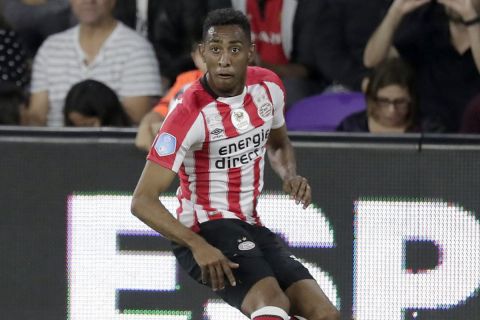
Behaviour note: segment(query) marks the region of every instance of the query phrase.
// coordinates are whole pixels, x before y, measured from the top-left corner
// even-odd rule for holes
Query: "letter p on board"
[[[354,282],[354,315],[357,320],[403,320],[405,309],[433,309],[454,307],[471,297],[480,286],[480,225],[472,213],[465,211],[462,207],[439,201],[368,201],[360,200],[355,203]],[[413,274],[404,268],[405,252],[404,243],[413,239],[435,242],[441,255],[438,265],[424,272]]]

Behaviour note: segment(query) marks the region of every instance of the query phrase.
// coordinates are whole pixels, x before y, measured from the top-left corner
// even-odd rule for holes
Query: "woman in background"
[[[131,122],[122,107],[120,100],[114,91],[106,85],[98,81],[94,80],[88,79],[74,85],[69,91],[66,98],[64,109],[64,118],[66,126],[89,127],[98,127],[102,126],[121,127],[130,126]]]
[[[418,113],[418,100],[416,92],[415,75],[412,68],[399,58],[394,58],[385,61],[373,70],[368,82],[365,94],[367,109],[348,116],[337,126],[337,131],[356,132],[387,133],[424,132],[439,132],[444,131],[442,127],[433,121],[425,118],[421,119]]]

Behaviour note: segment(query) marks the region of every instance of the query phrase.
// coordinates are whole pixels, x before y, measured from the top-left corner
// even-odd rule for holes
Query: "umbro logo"
[[[214,129],[213,131],[209,132],[214,135],[218,135],[224,132],[224,129],[218,128]]]

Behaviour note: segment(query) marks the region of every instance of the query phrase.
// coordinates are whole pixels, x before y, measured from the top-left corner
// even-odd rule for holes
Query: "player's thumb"
[[[228,263],[229,267],[233,269],[237,269],[239,266],[239,264],[237,263],[235,263],[229,260]]]

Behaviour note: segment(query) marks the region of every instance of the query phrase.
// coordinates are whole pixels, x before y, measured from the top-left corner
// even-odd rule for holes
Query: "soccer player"
[[[272,166],[283,182],[283,190],[305,208],[311,203],[311,190],[307,180],[297,174],[293,149],[287,135],[284,117],[285,94],[282,83],[274,73],[262,68],[248,66],[254,55],[255,46],[251,43],[249,22],[244,14],[229,8],[212,11],[205,20],[200,51],[207,66],[207,73],[188,89],[175,109],[168,115],[159,132],[148,155],[146,164],[133,195],[132,212],[147,225],[172,241],[174,253],[179,263],[195,280],[210,287],[224,300],[252,319],[259,320],[290,319],[289,314],[295,314],[310,320],[327,319],[340,319],[339,313],[304,266],[293,257],[275,234],[262,225],[256,206],[263,184],[264,157],[267,152]],[[180,205],[174,218],[159,201],[159,196],[168,189],[177,173],[180,179],[178,194]]]

